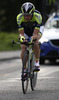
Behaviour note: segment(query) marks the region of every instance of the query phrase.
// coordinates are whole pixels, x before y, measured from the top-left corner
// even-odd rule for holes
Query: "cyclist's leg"
[[[23,63],[24,57],[27,46],[26,46],[22,44],[21,47],[21,53],[22,65]],[[27,63],[28,56],[27,55],[24,63],[24,72],[28,71],[27,70],[27,66],[28,68]],[[24,36],[26,40],[28,37],[24,32]],[[26,73],[24,73],[24,77],[26,77]],[[22,73],[21,75],[21,80],[22,78]]]
[[[39,45],[34,45],[33,52],[34,50],[35,58],[35,67],[39,68],[37,69],[40,70],[39,60],[40,56],[40,49]],[[39,43],[39,38],[40,40],[41,36],[42,35],[38,34],[38,38],[35,42],[35,43]]]
[[[33,49],[35,56],[36,61],[40,60],[39,59],[40,53],[40,49],[39,45],[34,45]],[[40,43],[37,41],[39,40],[35,41],[35,43]]]
[[[22,62],[23,64],[23,60],[25,49],[26,51],[26,46],[22,44],[21,47],[21,56]]]
[[[23,59],[24,53],[26,49],[26,46],[22,44],[21,47],[21,56],[22,62],[23,64]],[[24,36],[26,40],[28,37],[24,32]]]
[[[24,55],[26,54],[24,54],[26,50],[27,47],[23,44],[21,46],[21,57],[22,63],[23,65]],[[26,62],[27,64],[27,55],[24,63],[24,72],[26,72],[27,68]],[[24,34],[25,39],[27,39],[27,37],[25,33]],[[24,73],[24,77],[26,77],[26,73]],[[22,73],[21,75],[21,80],[22,78]]]
[[[39,65],[40,53],[40,49],[39,45],[35,45],[34,48],[35,60],[36,58],[35,66],[41,66]],[[39,43],[39,39],[40,39],[44,30],[44,26],[42,25],[40,28],[40,32],[39,30],[37,41],[34,42]]]

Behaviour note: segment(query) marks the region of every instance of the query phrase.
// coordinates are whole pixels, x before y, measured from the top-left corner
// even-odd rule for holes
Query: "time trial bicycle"
[[[27,48],[26,49],[24,53],[23,61],[22,68],[22,89],[24,94],[26,94],[28,86],[29,81],[30,79],[30,84],[32,91],[34,91],[37,81],[37,71],[34,71],[35,57],[34,53],[33,52],[33,46],[36,45],[40,45],[42,43],[30,43],[29,45],[29,42],[23,42],[25,43],[18,42],[14,42],[14,39],[12,42],[12,46],[14,44],[22,44],[26,45]],[[24,68],[26,62],[27,70],[24,72]],[[24,74],[25,72],[26,74],[26,78],[25,80]]]

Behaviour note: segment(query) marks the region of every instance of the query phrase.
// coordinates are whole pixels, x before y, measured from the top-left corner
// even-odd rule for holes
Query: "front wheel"
[[[24,53],[23,61],[22,72],[22,89],[24,94],[26,94],[28,86],[28,74],[26,70],[25,74],[26,72],[26,78],[25,80],[24,73],[24,69],[25,63],[27,67],[28,65],[27,66],[28,62],[27,64],[28,55],[26,50]]]
[[[32,53],[31,66],[30,65],[31,69],[31,78],[30,79],[31,89],[34,91],[37,81],[37,72],[34,72],[34,68],[35,58],[34,54]]]

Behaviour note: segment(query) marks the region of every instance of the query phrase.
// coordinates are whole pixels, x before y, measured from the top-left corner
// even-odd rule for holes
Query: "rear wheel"
[[[24,94],[26,94],[28,86],[28,75],[27,70],[25,73],[24,71],[25,62],[27,67],[28,65],[27,64],[29,63],[26,62],[28,58],[28,54],[26,50],[24,53],[23,63],[22,70],[22,89]],[[24,74],[26,74],[26,78],[25,80]]]
[[[33,92],[36,86],[37,80],[37,72],[33,72],[33,77],[31,79],[31,88]]]
[[[34,91],[37,81],[37,72],[34,72],[34,68],[35,58],[34,54],[32,52],[31,64],[31,78],[30,79],[31,89]]]

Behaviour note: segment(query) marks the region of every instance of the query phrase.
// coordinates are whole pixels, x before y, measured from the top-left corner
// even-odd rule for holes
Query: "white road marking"
[[[50,72],[46,72],[41,75],[41,76],[45,77],[43,76],[51,75],[53,73],[58,72],[56,71],[52,71]]]
[[[21,78],[10,78],[6,79],[0,80],[0,82],[15,82],[20,81]]]
[[[37,79],[50,79],[55,77],[41,77],[39,75]]]
[[[59,72],[59,69],[55,68],[53,69],[55,70],[53,70],[49,68],[50,69],[45,69],[47,70],[43,69],[38,73],[38,75],[37,79],[49,79],[56,78],[53,76],[51,76],[51,74],[56,73],[58,70]],[[0,83],[9,82],[17,82],[21,81],[21,77],[19,76],[15,76],[13,72],[13,75],[11,75],[16,77],[14,78],[7,78],[0,80]],[[7,76],[9,76],[8,73]],[[18,73],[20,73],[19,71]],[[45,72],[45,73],[44,74],[44,72]],[[10,74],[10,73],[9,72],[9,74]],[[5,76],[6,76],[6,75],[5,74]]]
[[[21,81],[21,77],[19,78],[11,78],[0,80],[0,83],[9,82],[17,82]],[[45,77],[41,76],[38,76],[37,79],[50,79],[55,77],[49,77],[45,76],[47,77],[43,76]]]

